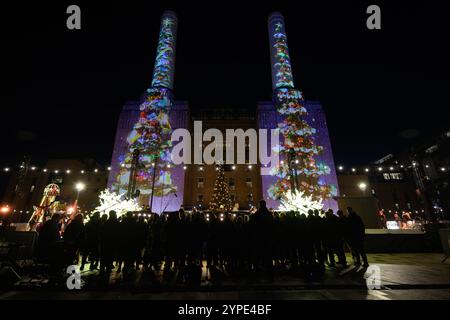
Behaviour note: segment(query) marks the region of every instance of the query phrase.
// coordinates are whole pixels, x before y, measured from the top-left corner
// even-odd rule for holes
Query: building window
[[[236,200],[236,196],[233,194],[230,195],[231,201],[233,204]]]
[[[252,179],[251,177],[247,177],[246,179],[246,183],[247,187],[252,188]]]
[[[403,177],[402,173],[383,173],[383,178],[386,180],[402,180],[403,178]]]
[[[197,188],[204,188],[204,179],[203,177],[199,177],[197,181]]]
[[[229,185],[229,189],[231,190],[235,190],[235,182],[234,178],[229,178],[228,185]]]
[[[30,189],[30,193],[32,193],[34,191],[35,187],[35,185],[32,185]]]
[[[200,194],[198,195],[197,196],[197,202],[202,202],[203,200],[203,196],[204,195]]]
[[[400,173],[390,173],[390,176],[392,180],[402,180],[402,174]]]

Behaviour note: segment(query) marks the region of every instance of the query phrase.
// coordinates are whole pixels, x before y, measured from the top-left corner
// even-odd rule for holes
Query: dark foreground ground
[[[203,268],[200,282],[188,283],[177,272],[167,273],[160,271],[150,273],[136,272],[127,277],[113,271],[109,277],[98,276],[98,271],[85,271],[81,273],[83,287],[79,290],[68,290],[64,283],[57,286],[49,283],[46,277],[38,273],[23,275],[21,280],[13,287],[7,290],[0,291],[0,299],[65,299],[69,300],[88,299],[112,299],[197,300],[220,299],[227,300],[251,299],[328,300],[344,299],[395,300],[409,299],[420,300],[450,300],[450,261],[441,264],[443,254],[429,253],[403,254],[368,254],[370,265],[379,267],[381,278],[381,288],[376,290],[368,289],[366,280],[369,274],[365,269],[351,266],[346,269],[326,267],[325,275],[320,279],[306,279],[303,271],[284,268],[278,269],[272,281],[263,275],[259,276],[253,274],[229,273],[220,269],[215,269],[210,272]]]

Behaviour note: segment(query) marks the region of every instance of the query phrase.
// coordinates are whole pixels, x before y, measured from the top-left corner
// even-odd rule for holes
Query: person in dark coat
[[[252,234],[252,248],[255,253],[255,258],[256,268],[262,268],[272,273],[272,248],[273,236],[272,232],[273,228],[273,219],[272,215],[268,209],[265,200],[261,200],[259,209],[255,213],[251,218],[252,228],[251,232]]]
[[[142,263],[143,253],[144,249],[146,245],[146,241],[148,237],[149,229],[149,227],[143,216],[140,216],[136,224],[136,249],[136,269],[139,269],[139,265]]]
[[[63,236],[64,243],[66,247],[68,256],[67,257],[67,262],[73,262],[78,259],[78,255],[80,250],[84,247],[86,243],[86,239],[85,228],[83,220],[83,214],[77,214],[74,218],[68,225],[65,230]]]
[[[107,273],[111,272],[113,266],[113,262],[115,257],[117,253],[117,248],[121,237],[119,237],[119,224],[116,212],[112,210],[109,213],[109,217],[102,227],[101,231],[100,244],[100,273],[106,272]]]
[[[50,267],[52,273],[57,272],[58,269],[63,266],[63,254],[61,245],[62,241],[60,234],[62,216],[56,212],[52,217],[43,224],[39,232],[39,235],[37,248],[37,252],[39,259],[43,260],[49,263]]]
[[[97,268],[99,259],[99,247],[100,237],[101,223],[100,216],[99,212],[94,212],[91,217],[89,221],[86,223],[85,227],[86,239],[86,243],[82,251],[82,262],[80,270],[84,270],[84,267],[87,261],[88,256],[89,258],[90,266],[90,270],[93,270]]]
[[[347,220],[342,210],[338,210],[336,213],[337,217],[336,222],[336,242],[335,246],[336,253],[338,257],[338,264],[340,264],[344,267],[348,266],[347,265],[344,247],[345,245],[346,222]]]
[[[364,247],[365,227],[363,222],[360,216],[349,206],[347,209],[348,214],[347,223],[348,240],[351,248],[356,261],[355,265],[361,265],[361,258],[363,261],[363,266],[366,267],[368,266],[368,262],[367,257],[365,253]]]

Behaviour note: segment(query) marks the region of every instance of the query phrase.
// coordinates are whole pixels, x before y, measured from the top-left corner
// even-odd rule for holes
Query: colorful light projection
[[[157,50],[157,54],[153,74],[153,79],[151,85],[153,88],[158,87],[163,87],[173,90],[173,84],[175,60],[176,41],[177,21],[176,14],[170,11],[167,11],[162,15],[161,26]]]
[[[134,150],[139,150],[139,164],[136,170],[136,186],[145,204],[153,192],[153,197],[163,197],[176,192],[177,188],[172,181],[170,168],[172,167],[170,152],[172,146],[171,139],[172,129],[169,120],[169,115],[173,102],[172,90],[173,86],[175,47],[177,20],[176,15],[170,11],[163,13],[152,82],[152,87],[147,90],[147,95],[144,101],[140,106],[140,113],[139,118],[127,138],[127,153],[119,158],[120,168],[116,183],[112,185],[112,189],[120,194],[127,190],[129,182]]]
[[[284,25],[284,18],[280,13],[276,12],[270,15],[269,20],[269,30],[271,53],[272,75],[272,85],[273,89],[289,87],[290,88],[294,88],[294,84],[289,54],[286,34]]]
[[[334,189],[320,180],[320,176],[329,174],[328,166],[317,161],[317,157],[324,149],[315,143],[316,130],[305,120],[307,113],[303,97],[300,91],[294,88],[291,66],[289,56],[283,16],[279,13],[274,13],[270,15],[268,22],[271,48],[272,76],[274,95],[274,102],[278,112],[282,117],[278,125],[283,141],[277,150],[284,161],[272,171],[278,178],[268,191],[269,196],[273,199],[286,199],[286,194],[293,189],[298,191],[315,201],[322,201],[331,197]]]

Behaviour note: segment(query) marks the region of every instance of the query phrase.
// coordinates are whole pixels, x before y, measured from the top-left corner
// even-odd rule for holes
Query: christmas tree
[[[130,180],[130,175],[133,159],[133,152],[138,149],[139,153],[138,166],[135,171],[136,186],[141,195],[152,195],[160,197],[177,191],[172,182],[170,169],[172,165],[170,152],[172,147],[171,138],[172,129],[169,120],[169,113],[174,101],[172,95],[175,53],[177,18],[173,12],[165,12],[162,18],[151,88],[147,90],[146,98],[140,106],[140,113],[139,118],[127,138],[127,153],[119,159],[120,163],[119,173],[117,177],[117,183],[113,186],[113,190],[122,193],[127,190]]]
[[[210,210],[214,212],[223,211],[227,212],[231,210],[232,206],[231,199],[228,188],[228,184],[226,183],[224,171],[224,165],[219,165],[217,168],[217,175],[215,183],[214,188],[212,199],[209,206]]]
[[[274,93],[274,100],[278,113],[282,115],[283,121],[277,125],[283,140],[278,150],[283,160],[273,173],[278,177],[277,182],[269,188],[269,196],[275,199],[282,199],[286,200],[288,191],[292,195],[297,192],[313,201],[321,201],[331,196],[332,191],[330,186],[320,183],[320,176],[329,173],[329,167],[316,162],[316,157],[322,152],[323,148],[315,144],[314,137],[317,131],[304,120],[307,114],[303,97],[300,91],[295,88],[293,79],[286,35],[284,27],[284,20],[281,14],[275,13],[269,17],[269,29],[271,48],[272,70],[272,82]]]

